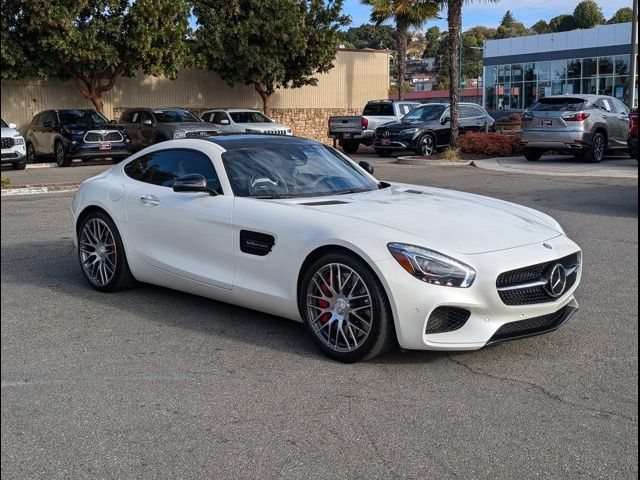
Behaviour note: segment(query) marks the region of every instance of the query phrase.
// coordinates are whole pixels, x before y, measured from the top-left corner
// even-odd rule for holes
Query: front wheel
[[[436,142],[434,137],[430,134],[424,134],[418,141],[416,151],[417,155],[420,155],[426,157],[430,156],[435,153],[436,147]]]
[[[63,145],[61,141],[57,141],[54,146],[54,154],[56,162],[59,167],[70,167],[72,160],[67,154]]]
[[[345,153],[350,154],[354,154],[358,151],[360,143],[356,141],[345,141],[347,142],[343,142],[341,146]]]
[[[26,163],[31,164],[35,163],[37,159],[36,152],[35,154],[35,149],[32,143],[27,143],[27,154]]]
[[[314,262],[304,274],[299,295],[299,304],[306,328],[317,347],[328,356],[341,362],[350,363],[373,358],[390,350],[396,343],[395,333],[392,315],[384,289],[376,276],[360,258],[343,253],[336,252],[325,255]]]
[[[78,231],[78,255],[81,268],[85,278],[91,287],[102,292],[112,292],[132,286],[135,280],[129,269],[121,237],[115,224],[109,216],[105,213],[97,211],[88,215],[83,221]]]
[[[524,148],[523,152],[525,157],[528,161],[537,161],[540,159],[542,155],[542,151],[538,149],[530,148]]]

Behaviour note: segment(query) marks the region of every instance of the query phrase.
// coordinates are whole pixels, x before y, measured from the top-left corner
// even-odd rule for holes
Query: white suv
[[[25,142],[23,137],[16,129],[16,125],[11,123],[7,124],[2,118],[1,123],[1,161],[2,165],[11,163],[14,170],[20,170],[25,169],[27,161]]]
[[[212,109],[204,112],[201,117],[206,122],[213,123],[223,133],[256,133],[291,136],[292,132],[291,128],[275,122],[264,114],[256,110],[244,109]]]

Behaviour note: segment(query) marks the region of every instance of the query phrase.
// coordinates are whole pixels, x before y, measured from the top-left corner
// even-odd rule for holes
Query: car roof
[[[204,113],[208,113],[216,111],[235,112],[251,112],[264,113],[260,111],[260,110],[248,108],[211,108],[213,109],[208,109],[203,112]]]
[[[596,100],[600,98],[614,98],[609,96],[604,95],[590,94],[563,94],[559,95],[552,95],[544,97],[540,100],[552,98],[577,98],[589,101],[590,100]]]
[[[369,104],[391,103],[408,103],[419,104],[420,102],[413,100],[415,101],[409,100],[396,100],[384,99],[381,99],[377,100],[371,100],[367,102],[367,106]]]
[[[296,145],[317,145],[322,143],[317,141],[299,137],[278,135],[260,134],[253,134],[238,133],[234,134],[224,134],[200,138],[203,140],[209,141],[218,145],[228,151],[249,148],[254,148],[271,147],[287,145],[295,146]]]

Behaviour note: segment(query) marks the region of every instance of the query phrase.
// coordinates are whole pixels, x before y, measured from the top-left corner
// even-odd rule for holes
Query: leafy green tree
[[[350,28],[341,34],[342,42],[350,45],[354,48],[363,49],[367,48],[374,49],[387,49],[391,50],[395,49],[395,34],[392,26],[386,25],[381,25],[365,24],[360,26]]]
[[[423,58],[436,57],[441,36],[441,32],[439,26],[433,26],[426,30],[425,38],[426,42],[426,46],[425,50],[423,54]]]
[[[173,77],[189,57],[189,49],[187,43],[189,7],[186,1],[179,0],[58,0],[54,2],[50,0],[2,0],[2,78],[30,76],[72,78],[83,97],[91,101],[98,111],[103,112],[102,94],[112,89],[121,76],[131,76],[140,71],[147,74]]]
[[[438,4],[430,0],[362,0],[363,3],[372,7],[371,20],[379,25],[387,21],[393,21],[395,25],[396,39],[396,46],[398,70],[398,85],[403,86],[405,77],[408,36],[409,28],[419,28],[429,19],[436,17],[439,9]],[[400,88],[398,94],[400,99],[404,98],[404,89]]]
[[[549,22],[549,29],[550,33],[556,32],[560,32],[573,30],[577,28],[574,17],[568,14],[562,14],[552,18]]]
[[[544,20],[540,20],[531,26],[531,30],[537,34],[543,34],[548,33],[550,32],[550,28],[548,23]]]
[[[632,8],[628,7],[623,7],[616,11],[612,17],[607,21],[608,24],[612,24],[625,23],[632,22],[633,18],[633,12]]]
[[[576,27],[586,29],[594,27],[605,22],[605,18],[599,5],[593,0],[583,0],[574,8],[573,16],[575,21]]]
[[[524,24],[516,20],[511,12],[507,11],[504,16],[500,25],[497,29],[496,38],[507,38],[518,37],[528,35],[532,33]]]
[[[262,99],[264,113],[270,115],[269,98],[277,88],[295,88],[317,84],[316,75],[332,69],[340,39],[340,28],[348,24],[350,19],[342,14],[343,0],[194,0],[194,11],[198,26],[196,33],[200,55],[204,64],[230,85],[242,84],[252,86]]]
[[[449,56],[450,60],[449,69],[449,85],[450,118],[451,132],[450,145],[454,148],[458,148],[458,136],[459,132],[458,119],[459,84],[458,80],[459,74],[459,62],[462,21],[461,23],[463,3],[467,3],[472,0],[446,0],[447,11]],[[488,0],[494,2],[498,0]]]

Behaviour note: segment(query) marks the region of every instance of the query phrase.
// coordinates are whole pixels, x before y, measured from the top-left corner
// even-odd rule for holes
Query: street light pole
[[[638,39],[638,0],[633,0],[632,36],[631,40],[630,63],[630,72],[629,89],[630,87],[629,104],[630,108],[634,108],[636,103],[636,87],[635,87],[637,72]]]

